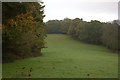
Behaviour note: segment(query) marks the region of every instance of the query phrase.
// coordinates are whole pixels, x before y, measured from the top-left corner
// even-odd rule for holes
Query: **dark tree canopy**
[[[47,28],[46,31],[48,33],[57,33],[68,34],[72,36],[73,37],[75,37],[80,40],[84,42],[90,43],[93,44],[105,45],[107,47],[113,50],[117,50],[120,49],[119,47],[118,49],[118,41],[120,41],[118,33],[118,28],[119,28],[118,24],[118,20],[116,20],[111,23],[103,23],[99,21],[95,20],[91,20],[91,22],[82,21],[84,20],[82,19],[77,18],[73,19],[66,18],[63,20],[52,20],[47,22],[46,25],[47,25],[46,28]]]

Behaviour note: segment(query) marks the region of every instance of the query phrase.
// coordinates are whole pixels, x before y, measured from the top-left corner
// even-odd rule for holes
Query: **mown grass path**
[[[21,69],[24,65],[26,68],[22,71],[29,74],[29,68],[33,67],[30,78],[32,77],[33,78],[117,78],[118,76],[118,55],[111,52],[106,48],[102,46],[93,45],[84,43],[81,42],[73,39],[69,36],[68,35],[56,34],[49,34],[46,40],[47,42],[46,46],[49,47],[42,50],[43,56],[27,59],[22,60],[18,60],[12,63],[7,63],[3,64],[3,77],[5,78],[28,77],[26,76],[21,76],[21,73],[20,73],[22,69]],[[16,71],[17,69],[17,73]]]

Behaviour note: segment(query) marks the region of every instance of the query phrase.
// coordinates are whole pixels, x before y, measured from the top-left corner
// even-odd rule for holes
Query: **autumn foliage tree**
[[[7,20],[6,20],[5,24],[3,24],[2,32],[3,42],[2,41],[3,45],[3,60],[4,62],[13,61],[17,59],[25,58],[30,57],[41,55],[41,50],[44,46],[45,42],[44,40],[46,35],[45,36],[44,28],[44,24],[42,18],[43,20],[44,14],[43,16],[43,11],[40,11],[40,9],[41,9],[45,8],[42,6],[41,7],[39,3],[26,3],[30,5],[29,6],[28,5],[25,13],[22,13],[15,16],[14,17],[14,18]],[[39,8],[39,10],[38,9],[36,8]],[[33,11],[35,10],[36,12]],[[39,14],[41,15],[38,15]]]

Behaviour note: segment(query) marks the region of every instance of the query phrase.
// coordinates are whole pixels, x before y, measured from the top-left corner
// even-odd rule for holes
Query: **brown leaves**
[[[32,72],[32,70],[34,69],[30,68],[30,72]]]
[[[25,67],[21,68],[24,69],[25,69]]]
[[[28,77],[32,76],[31,73],[33,70],[33,68],[32,67],[28,69],[25,67],[20,68],[23,70],[16,70],[16,73],[20,73],[20,75],[24,77]]]

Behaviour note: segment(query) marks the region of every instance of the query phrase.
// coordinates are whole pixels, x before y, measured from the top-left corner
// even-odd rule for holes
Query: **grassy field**
[[[23,73],[28,73],[28,71],[31,67],[33,68],[30,78],[32,77],[33,78],[117,78],[118,76],[118,55],[111,52],[106,48],[102,46],[93,45],[84,43],[81,42],[73,39],[69,36],[68,35],[56,34],[49,34],[46,40],[47,42],[46,46],[49,48],[47,48],[42,50],[43,56],[38,57],[34,58],[26,59],[22,60],[18,60],[12,63],[7,63],[3,64],[3,78],[15,78],[28,77],[26,76],[21,76],[21,71],[25,72]],[[20,69],[23,67],[26,67],[25,70]]]

